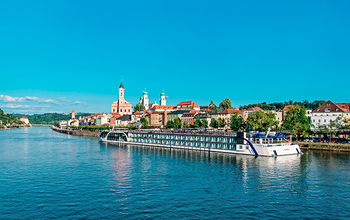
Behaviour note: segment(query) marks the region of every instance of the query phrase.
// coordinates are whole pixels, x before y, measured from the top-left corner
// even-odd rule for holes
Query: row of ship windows
[[[202,147],[206,148],[211,147],[209,148],[224,149],[234,150],[236,149],[235,145],[224,144],[206,143],[202,143],[198,142],[194,143],[195,142],[176,141],[157,140],[147,139],[139,139],[141,140],[136,139],[132,139],[132,141],[141,143],[160,144],[170,144],[179,146],[196,147]]]
[[[186,140],[209,141],[222,141],[229,142],[227,141],[234,142],[235,142],[235,138],[231,138],[213,137],[193,136],[176,136],[158,135],[149,135],[151,136],[139,134],[134,134],[133,137],[144,138],[151,138],[168,139]]]

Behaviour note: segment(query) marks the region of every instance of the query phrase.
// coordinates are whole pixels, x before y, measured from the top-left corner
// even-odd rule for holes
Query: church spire
[[[124,88],[122,80],[119,88]]]

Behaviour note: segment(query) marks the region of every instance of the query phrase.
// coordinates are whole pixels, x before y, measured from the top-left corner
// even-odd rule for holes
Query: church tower
[[[72,108],[71,119],[75,119],[75,114],[76,116],[75,112],[74,108],[73,110]]]
[[[123,83],[122,81],[119,87],[118,100],[112,103],[111,108],[111,113],[117,113],[121,115],[131,115],[132,113],[132,104],[129,102],[125,100],[125,89],[123,85]]]
[[[163,92],[161,92],[160,97],[160,105],[162,106],[166,106],[166,100],[165,93]]]
[[[145,90],[140,98],[140,102],[139,103],[143,105],[145,108],[145,110],[148,110],[149,108],[149,101],[148,94]]]
[[[124,101],[125,100],[124,95],[125,93],[125,89],[123,85],[123,82],[121,82],[119,89],[119,101]]]

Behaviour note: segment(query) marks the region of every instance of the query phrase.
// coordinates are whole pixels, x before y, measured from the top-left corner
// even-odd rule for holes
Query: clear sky
[[[296,100],[332,100],[338,102],[350,102],[350,1],[332,0],[263,0],[193,1],[187,0],[165,1],[161,0],[129,1],[88,1],[39,0],[35,1],[0,1],[0,72],[1,76],[0,97],[0,107],[8,112],[69,112],[73,107],[79,112],[109,112],[111,103],[117,99],[117,90],[122,78],[126,91],[126,99],[135,105],[145,88],[149,93],[150,101],[159,100],[159,94],[163,90],[168,97],[168,104],[174,105],[183,100],[192,100],[201,105],[208,105],[211,100],[218,103],[226,97],[230,98],[235,106],[251,103]]]

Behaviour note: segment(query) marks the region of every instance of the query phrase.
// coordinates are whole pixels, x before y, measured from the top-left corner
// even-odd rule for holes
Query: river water
[[[210,154],[180,150],[173,150],[127,146],[111,146],[98,143],[96,138],[78,137],[54,132],[45,126],[25,129],[0,130],[0,219],[20,218],[31,219],[75,218],[94,219],[98,218],[113,219],[184,219],[270,218],[295,219],[303,218],[340,219],[350,219],[350,154],[322,152],[306,152],[302,155],[272,158],[232,155]]]

